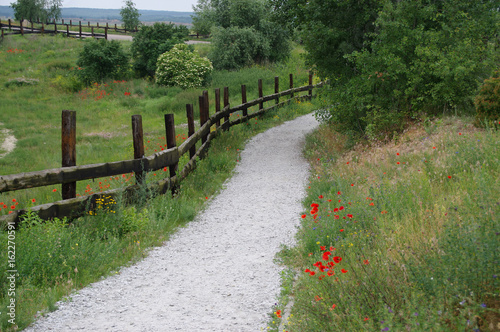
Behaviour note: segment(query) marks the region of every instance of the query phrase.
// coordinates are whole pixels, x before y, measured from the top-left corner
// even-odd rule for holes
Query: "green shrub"
[[[134,69],[140,77],[148,76],[153,77],[155,73],[157,60],[160,55],[170,50],[175,45],[181,43],[187,38],[189,31],[187,27],[183,26],[176,26],[172,24],[156,23],[152,26],[142,26],[138,33],[135,36],[131,48],[132,55],[134,63],[133,64]]]
[[[78,58],[77,65],[81,68],[78,72],[80,78],[86,85],[94,82],[102,82],[105,78],[120,79],[126,78],[129,73],[129,57],[122,48],[121,44],[117,41],[96,40],[92,39],[87,41],[83,49]]]
[[[156,77],[156,83],[161,85],[174,86],[179,86],[183,88],[193,88],[201,86],[213,69],[211,62],[206,58],[202,58],[195,52],[190,51],[188,45],[184,44],[177,44],[168,52],[166,52],[159,57],[157,62]]]
[[[485,80],[475,100],[476,112],[475,125],[479,127],[488,126],[500,127],[500,69],[490,78]]]

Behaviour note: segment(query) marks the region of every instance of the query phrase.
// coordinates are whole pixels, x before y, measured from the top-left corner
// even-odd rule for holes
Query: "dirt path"
[[[241,163],[236,167],[234,176],[227,182],[224,190],[210,202],[206,210],[161,247],[153,249],[145,259],[133,266],[121,270],[119,274],[96,283],[72,295],[72,301],[57,303],[59,309],[36,322],[28,331],[253,331],[266,330],[266,325],[280,289],[280,267],[274,264],[273,259],[283,243],[291,244],[298,225],[309,172],[308,165],[302,156],[304,135],[317,127],[317,122],[312,115],[306,115],[257,135],[248,143],[241,155]]]

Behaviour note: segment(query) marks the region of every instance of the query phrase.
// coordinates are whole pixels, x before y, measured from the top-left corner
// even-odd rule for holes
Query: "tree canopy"
[[[288,56],[290,51],[289,36],[285,28],[271,22],[270,12],[265,0],[199,0],[197,5],[193,7],[194,12],[193,23],[196,31],[201,34],[212,33],[213,52],[209,55],[216,69],[237,69],[255,63],[280,61]]]
[[[37,18],[43,21],[56,20],[61,17],[61,12],[62,0],[18,0],[10,5],[14,11],[14,15],[16,20],[27,19],[31,19],[36,20]]]
[[[135,6],[135,3],[131,0],[126,0],[125,2],[125,6],[121,8],[120,14],[126,30],[133,30],[137,28],[140,24],[141,23],[139,19],[140,15],[138,10]]]

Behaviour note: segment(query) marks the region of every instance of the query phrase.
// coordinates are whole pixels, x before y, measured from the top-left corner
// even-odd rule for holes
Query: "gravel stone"
[[[160,247],[151,249],[146,258],[132,266],[122,268],[118,274],[92,284],[71,295],[72,300],[57,302],[58,310],[47,314],[32,325],[26,331],[191,331],[257,331],[266,330],[266,326],[280,290],[280,273],[282,269],[272,261],[283,244],[291,245],[298,226],[310,168],[302,155],[305,134],[316,128],[318,124],[313,115],[308,114],[257,135],[247,143],[232,178],[226,182],[224,188],[193,221],[179,231]]]

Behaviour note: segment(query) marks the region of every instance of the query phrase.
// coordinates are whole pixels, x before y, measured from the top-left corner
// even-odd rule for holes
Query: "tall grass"
[[[282,323],[288,331],[357,331],[361,330],[386,331],[493,331],[498,329],[500,302],[498,296],[498,264],[499,256],[498,237],[500,214],[500,172],[499,132],[473,129],[470,119],[447,118],[441,121],[434,134],[428,135],[423,128],[413,128],[395,144],[347,149],[346,139],[325,126],[308,138],[305,151],[315,172],[310,185],[296,247],[283,249],[281,258],[297,275],[298,279],[293,288],[294,306],[287,320],[275,324],[270,330],[277,329],[277,324]]]

